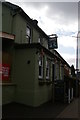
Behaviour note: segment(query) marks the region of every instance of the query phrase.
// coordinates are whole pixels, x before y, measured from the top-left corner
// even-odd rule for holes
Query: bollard
[[[68,90],[68,103],[70,103],[70,87]]]
[[[73,99],[73,87],[71,90],[71,99]]]

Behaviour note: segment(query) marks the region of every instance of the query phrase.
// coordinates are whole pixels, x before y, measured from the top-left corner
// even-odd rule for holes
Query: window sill
[[[46,83],[48,85],[52,84],[52,81],[48,80],[44,83]]]
[[[50,81],[50,78],[46,78],[46,81]]]
[[[39,81],[39,85],[44,85],[44,84],[48,85],[52,84],[52,81]]]
[[[45,83],[45,81],[44,81],[41,79],[40,78],[39,85],[44,85]]]
[[[43,81],[43,77],[39,77],[38,79],[42,81]]]

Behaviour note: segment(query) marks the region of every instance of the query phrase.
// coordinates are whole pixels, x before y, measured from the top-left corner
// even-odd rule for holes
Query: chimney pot
[[[36,25],[38,25],[38,21],[36,20],[37,19],[33,20],[33,23]]]

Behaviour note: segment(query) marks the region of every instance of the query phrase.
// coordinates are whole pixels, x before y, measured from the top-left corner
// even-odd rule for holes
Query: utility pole
[[[78,43],[78,38],[80,38],[79,35],[80,31],[78,31],[77,36],[71,36],[77,38],[77,42],[76,51],[76,74],[78,74],[79,68],[78,69],[79,64],[78,63],[79,57],[78,48],[79,50]]]
[[[77,96],[79,91],[78,90],[79,85],[77,84],[79,84],[78,81],[78,77],[79,67],[78,69],[79,66],[78,61],[79,63],[78,59],[79,61],[79,54],[78,50],[79,48],[78,43],[79,43],[78,39],[80,38],[79,35],[80,31],[78,31],[77,36],[71,36],[77,38],[77,42],[76,51],[76,98]]]

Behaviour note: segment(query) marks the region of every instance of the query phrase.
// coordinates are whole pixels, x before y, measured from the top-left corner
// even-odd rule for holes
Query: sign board
[[[8,80],[10,75],[10,65],[8,64],[3,64],[1,65],[0,63],[0,80]]]
[[[57,49],[58,48],[57,41],[57,37],[51,37],[53,38],[49,38],[49,44],[48,42],[49,49]]]
[[[14,40],[15,36],[14,35],[3,32],[0,32],[0,37],[9,39]]]

